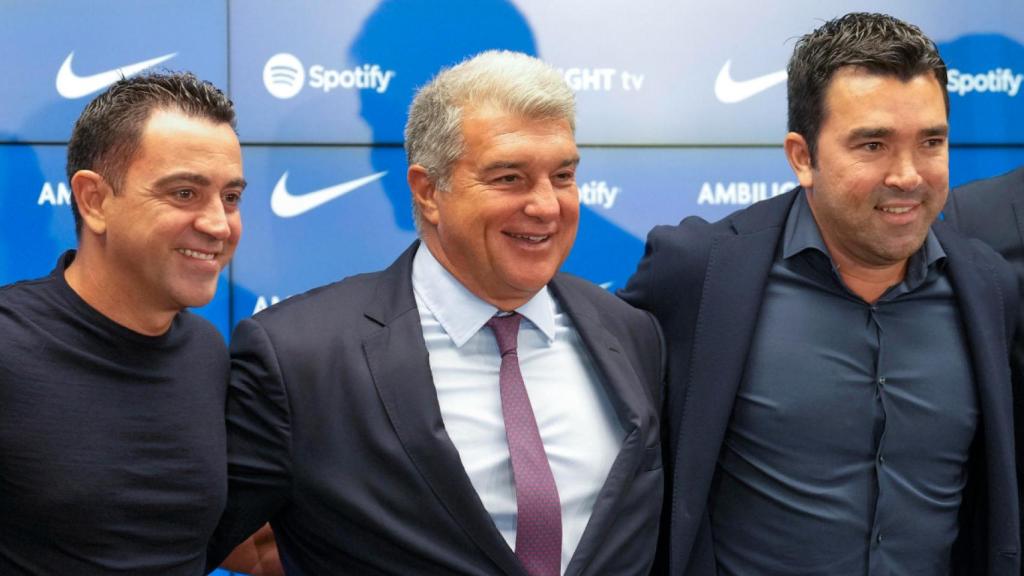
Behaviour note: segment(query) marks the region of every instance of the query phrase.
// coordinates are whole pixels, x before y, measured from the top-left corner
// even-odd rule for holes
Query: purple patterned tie
[[[517,351],[517,339],[521,315],[494,316],[486,323],[495,334],[501,354],[500,379],[500,395],[513,473],[518,508],[515,553],[531,576],[556,576],[560,574],[562,529],[560,499],[520,370]]]

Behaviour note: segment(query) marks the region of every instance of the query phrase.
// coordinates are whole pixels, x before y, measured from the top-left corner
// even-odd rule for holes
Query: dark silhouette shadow
[[[405,166],[395,166],[383,146],[401,146],[407,111],[416,89],[424,84],[442,68],[455,64],[467,57],[489,49],[506,49],[537,55],[533,33],[523,15],[510,2],[503,0],[449,0],[438,3],[419,0],[384,0],[365,22],[362,30],[350,50],[356,62],[378,64],[384,69],[398,70],[387,92],[382,94],[367,90],[360,91],[360,113],[372,130],[372,141],[378,145],[370,152],[370,159],[375,171],[389,171],[381,183],[392,205],[396,223],[402,230],[414,230],[410,195],[407,187]]]

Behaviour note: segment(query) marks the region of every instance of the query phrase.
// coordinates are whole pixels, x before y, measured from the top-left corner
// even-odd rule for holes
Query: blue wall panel
[[[796,185],[780,148],[786,129],[785,66],[796,38],[828,19],[853,9],[887,11],[917,24],[937,41],[950,70],[951,185],[999,174],[1024,162],[1024,4],[1018,0],[909,0],[904,2],[819,0],[700,3],[674,0],[569,2],[485,0],[295,0],[97,0],[83,4],[49,0],[0,0],[0,209],[0,284],[47,274],[62,251],[75,245],[64,166],[65,144],[81,108],[117,74],[154,68],[187,69],[227,90],[237,106],[248,188],[242,208],[244,228],[241,244],[213,302],[199,311],[227,335],[233,323],[278,300],[346,276],[384,267],[414,239],[401,133],[411,96],[439,69],[487,48],[508,48],[539,55],[560,69],[577,93],[581,219],[578,242],[565,267],[611,289],[621,287],[636,266],[649,228],[695,214],[712,220]]]

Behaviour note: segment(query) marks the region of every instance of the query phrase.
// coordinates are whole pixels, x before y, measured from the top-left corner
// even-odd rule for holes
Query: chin
[[[199,291],[193,291],[190,293],[180,295],[177,301],[182,308],[197,308],[202,307],[210,303],[213,299],[215,295],[215,286],[214,289]]]

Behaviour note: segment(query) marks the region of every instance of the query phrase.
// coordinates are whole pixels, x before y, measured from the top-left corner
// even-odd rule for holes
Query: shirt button
[[[879,385],[883,386],[885,385],[887,381],[885,377],[879,377],[877,381]]]
[[[884,456],[880,455],[878,458],[878,462],[881,464],[885,464],[885,460]]]
[[[881,543],[883,540],[883,535],[880,533],[879,532],[875,540],[879,543]]]

